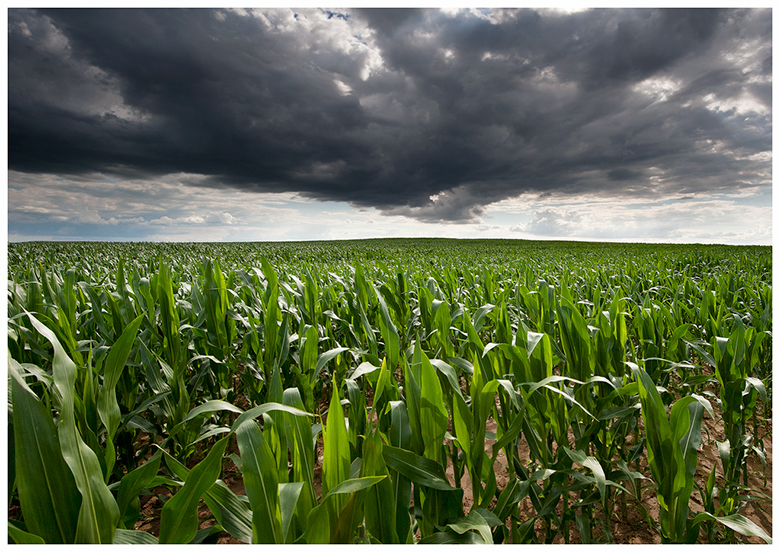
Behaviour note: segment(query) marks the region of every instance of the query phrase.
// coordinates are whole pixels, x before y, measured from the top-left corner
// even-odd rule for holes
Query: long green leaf
[[[8,526],[8,537],[13,543],[20,544],[46,544],[42,538],[36,534],[30,533],[21,529],[9,521]]]
[[[284,542],[289,542],[289,532],[294,513],[301,495],[301,492],[304,487],[304,483],[299,481],[279,484],[279,499],[282,529],[282,534],[284,538]]]
[[[221,480],[217,480],[203,496],[204,500],[221,527],[240,542],[251,543],[252,539],[252,513],[248,504],[237,495]]]
[[[184,485],[163,507],[161,514],[159,542],[164,543],[189,543],[197,533],[198,525],[197,509],[200,498],[216,481],[221,471],[222,465],[222,459],[229,437],[225,437],[216,443],[205,458],[191,470]]]
[[[693,520],[694,525],[705,520],[714,520],[739,533],[749,536],[757,536],[761,538],[768,544],[773,544],[773,539],[764,530],[752,521],[739,514],[734,514],[727,516],[718,517],[706,512],[700,512]]]
[[[202,497],[220,525],[235,538],[242,542],[252,543],[252,513],[245,498],[241,499],[221,480],[217,480],[206,492]],[[166,453],[164,453],[167,467],[174,476],[184,481],[188,479],[190,470],[178,461]]]
[[[323,498],[323,503],[326,499],[340,495],[351,494],[358,491],[370,488],[372,486],[383,480],[387,476],[367,476],[348,479],[342,482],[326,494]]]
[[[143,464],[123,477],[120,483],[117,495],[117,503],[120,513],[120,528],[126,529],[137,517],[137,511],[135,516],[128,516],[127,510],[132,500],[136,498],[141,490],[149,487],[151,483],[158,474],[162,454],[159,450],[148,460]]]
[[[235,431],[238,421],[246,419],[250,416],[245,416],[246,412],[230,403],[220,400],[211,400],[194,408],[188,412],[184,419],[169,430],[169,436],[176,435],[185,428],[188,422],[202,415],[214,412],[226,411],[239,414],[240,415],[233,427],[232,431]],[[261,411],[262,414],[269,409]],[[269,404],[276,404],[274,403],[266,403]]]
[[[761,538],[769,544],[772,544],[773,540],[764,530],[752,521],[739,514],[731,514],[733,515],[722,517],[716,517],[717,521],[733,530],[745,535],[752,536],[757,536]]]
[[[121,413],[116,396],[116,387],[134,343],[139,328],[144,318],[143,314],[137,317],[125,328],[120,337],[111,347],[104,366],[104,373],[103,384],[99,393],[97,409],[101,420],[106,428],[106,478],[111,474],[115,461],[115,451],[113,441],[116,432],[121,420]]]
[[[417,455],[410,451],[388,445],[384,445],[382,451],[382,455],[388,467],[392,468],[413,482],[429,488],[447,491],[455,491],[448,481],[440,464],[422,456]]]
[[[315,378],[328,362],[337,356],[341,353],[349,349],[345,347],[340,347],[325,352],[321,354],[318,358],[314,376]]]
[[[603,468],[597,459],[593,456],[589,456],[584,452],[579,450],[573,451],[565,447],[564,448],[565,453],[574,461],[581,464],[585,467],[591,470],[595,479],[602,500],[606,508],[606,490],[607,480]]]
[[[341,514],[349,514],[344,511],[348,508],[354,508],[354,494],[364,491],[382,480],[384,477],[363,477],[343,481],[323,497],[322,502],[309,513],[306,531],[299,541],[310,544],[325,544],[331,542],[339,533],[339,521],[344,521]],[[336,499],[343,502],[345,506],[333,514]]]
[[[442,446],[448,423],[448,415],[444,405],[444,398],[439,379],[434,369],[424,352],[420,351],[421,365],[420,400],[420,411],[421,433],[425,449],[424,453],[426,457],[442,464],[444,460]],[[419,341],[415,346],[419,349]]]
[[[74,542],[81,499],[72,474],[64,460],[51,414],[26,385],[19,375],[21,368],[16,361],[9,357],[14,423],[13,430],[16,471],[16,479],[22,512],[29,532],[41,538],[47,543],[57,544]]]
[[[400,544],[396,530],[396,498],[393,493],[393,486],[391,480],[387,477],[368,491],[365,502],[365,519],[367,531],[379,541],[386,544]],[[367,436],[363,446],[363,460],[361,470],[362,476],[390,476],[382,455],[383,446],[378,433],[374,432]]]
[[[338,391],[338,386],[335,374],[333,380],[333,392],[328,413],[326,426],[323,434],[324,450],[322,473],[322,485],[323,493],[327,494],[341,483],[350,478],[350,457],[348,437],[344,415]],[[328,510],[332,521],[336,520],[338,514],[345,505],[347,500],[343,497],[334,497],[333,506]]]
[[[231,432],[235,432],[245,421],[256,418],[271,411],[279,411],[288,413],[295,416],[308,417],[314,416],[312,414],[296,408],[282,404],[270,402],[258,406],[248,410],[238,417],[231,427]]]
[[[298,531],[303,532],[305,528],[303,526],[311,509],[316,505],[316,497],[313,482],[313,478],[315,463],[315,450],[312,438],[311,423],[306,419],[299,416],[288,417],[290,428],[287,435],[290,440],[290,450],[293,467],[292,474],[292,481],[300,482],[304,484],[301,494],[296,500],[296,514]],[[284,404],[303,410],[304,405],[297,388],[292,388],[284,391],[282,400]],[[285,543],[289,539],[285,528]]]
[[[113,544],[119,545],[121,544],[125,545],[142,544],[157,544],[159,543],[158,539],[148,532],[135,530],[117,529],[115,535]]]
[[[253,543],[284,544],[278,496],[279,492],[279,478],[276,466],[276,461],[269,445],[258,425],[252,421],[248,421],[238,427],[236,432],[242,463],[245,486],[252,510],[252,517]]]
[[[447,527],[459,534],[463,534],[469,531],[475,531],[481,538],[483,544],[492,544],[493,542],[491,530],[487,520],[477,510],[473,510],[465,517],[460,519],[456,522],[448,524]]]
[[[396,533],[400,542],[405,543],[411,531],[411,518],[409,512],[412,487],[411,480],[388,466],[392,481],[392,494],[395,500],[396,520]],[[412,440],[405,402],[400,401],[389,401],[391,424],[388,437],[390,445],[400,449],[408,449]],[[383,444],[383,453],[385,447]]]
[[[119,520],[119,510],[115,500],[105,483],[99,461],[93,450],[85,443],[78,431],[75,420],[75,384],[77,368],[62,347],[53,332],[28,313],[29,318],[35,329],[51,343],[54,349],[53,370],[54,381],[62,399],[62,408],[58,431],[62,455],[72,472],[78,489],[82,496],[75,539],[76,543],[111,543]]]

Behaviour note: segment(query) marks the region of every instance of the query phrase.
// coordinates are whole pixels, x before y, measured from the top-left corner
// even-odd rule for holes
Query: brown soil
[[[627,501],[627,519],[620,517],[621,505],[615,504],[615,513],[610,521],[610,529],[615,543],[626,544],[661,544],[660,533],[650,526],[637,500],[630,497]],[[695,481],[700,487],[704,487],[713,465],[717,465],[716,472],[716,484],[722,485],[724,481],[715,440],[723,441],[724,437],[719,411],[715,408],[716,420],[705,414],[704,425],[709,434],[705,432],[699,454]],[[763,433],[766,450],[767,466],[765,471],[756,455],[749,456],[748,465],[750,472],[749,487],[772,497],[772,447],[771,425]],[[754,522],[772,536],[772,502],[768,500],[749,502],[739,513]],[[643,480],[642,505],[654,523],[658,522],[659,509],[654,489],[649,488],[651,474],[644,456],[640,465],[642,474],[649,479]],[[502,449],[498,455],[495,470],[499,492],[509,481],[506,458]],[[474,505],[471,481],[467,469],[460,483],[464,493],[463,503],[465,513]],[[528,497],[520,503],[520,519],[524,521],[535,517],[535,511]],[[698,491],[694,488],[690,505],[692,512],[704,511]],[[519,444],[519,455],[521,462],[526,463],[530,458],[530,452],[524,438]],[[570,523],[570,544],[582,543],[576,524]],[[737,536],[740,540],[747,543],[764,544],[763,540],[758,537]],[[538,539],[543,543],[544,529],[538,520],[535,526]],[[451,484],[455,485],[453,469],[450,464],[446,472]],[[488,431],[495,432],[497,427],[495,420],[489,419],[487,426]],[[488,454],[492,454],[492,446],[495,441],[486,440],[485,449]],[[553,544],[564,544],[564,538],[559,533],[554,540]],[[600,538],[599,528],[594,528],[594,538]],[[595,515],[603,521],[603,513],[599,512]],[[560,504],[557,514],[562,513]],[[766,487],[763,479],[766,474]]]
[[[640,463],[640,471],[647,479],[642,481],[641,506],[637,499],[631,498],[627,500],[627,518],[622,517],[618,500],[609,527],[615,543],[627,544],[661,544],[660,534],[648,522],[645,513],[657,524],[658,518],[658,505],[655,492],[651,487],[651,475],[645,456]],[[724,481],[716,441],[725,440],[719,410],[713,405],[716,418],[705,415],[703,422],[703,439],[699,454],[695,481],[703,488],[713,466],[716,466],[717,484],[722,485]],[[758,430],[766,449],[767,465],[765,470],[756,455],[751,455],[748,460],[749,475],[749,487],[772,497],[772,426],[770,421]],[[164,487],[153,489],[153,496],[141,497],[141,520],[136,524],[135,529],[149,532],[155,536],[159,536],[159,519],[162,503],[156,495],[171,496],[170,491]],[[750,501],[739,513],[754,522],[771,535],[772,531],[772,500]],[[226,460],[222,478],[237,495],[245,495],[243,480],[231,460]],[[495,470],[499,491],[505,487],[510,478],[503,449],[498,455]],[[463,505],[465,513],[471,510],[474,503],[470,478],[467,469],[460,483],[464,491]],[[317,497],[321,494],[321,469],[323,446],[321,436],[317,443],[314,482]],[[519,504],[520,520],[530,519],[536,515],[530,499],[526,498]],[[216,523],[205,504],[201,504],[199,511],[201,529]],[[698,512],[703,510],[699,492],[694,488],[690,503],[691,511]],[[524,438],[519,443],[519,456],[522,463],[530,461],[530,453]],[[221,544],[242,544],[226,532],[222,532],[217,541]],[[571,545],[582,541],[573,521],[569,527]],[[759,544],[765,542],[757,537],[736,536],[743,542]],[[541,521],[536,521],[535,530],[540,541],[544,540],[544,528]],[[455,485],[453,470],[451,463],[446,472],[451,484]],[[495,432],[497,427],[495,420],[489,419],[487,431]],[[486,439],[485,450],[491,455],[494,441]],[[323,396],[320,404],[321,412],[327,409],[327,398]],[[237,451],[234,439],[229,446],[228,454]],[[594,527],[594,539],[603,539],[599,529]],[[554,544],[564,544],[563,538],[559,533],[554,540]],[[603,514],[596,505],[596,518],[603,520]],[[707,542],[703,531],[699,542]],[[559,504],[558,515],[562,511]],[[766,475],[766,486],[763,479]]]

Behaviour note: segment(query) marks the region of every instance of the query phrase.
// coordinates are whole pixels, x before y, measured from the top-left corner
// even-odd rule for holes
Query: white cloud
[[[320,202],[293,194],[261,194],[230,189],[221,190],[182,184],[185,175],[154,181],[115,180],[111,183],[90,178],[75,180],[10,172],[8,194],[9,240],[46,239],[136,239],[170,241],[263,241],[384,237],[473,237],[618,241],[724,243],[739,244],[772,244],[771,186],[758,186],[735,193],[675,195],[652,200],[636,197],[618,201],[594,195],[582,196],[529,193],[486,206],[476,222],[469,224],[428,223],[406,217],[404,212],[389,213],[370,208],[354,208],[344,203]],[[425,208],[432,220],[445,212],[472,204],[469,198],[455,194],[441,194]]]
[[[344,96],[348,96],[352,91],[352,87],[340,80],[336,79],[335,78],[334,82],[340,94]]]
[[[767,197],[766,205],[757,205],[744,201],[752,197],[743,195],[733,197],[729,194],[725,198],[705,197],[694,197],[684,200],[652,202],[638,199],[632,201],[602,200],[564,202],[548,197],[523,205],[510,206],[503,202],[498,212],[504,216],[522,213],[533,218],[530,222],[511,226],[510,230],[526,238],[562,237],[586,240],[725,243],[738,244],[772,244],[772,218],[771,199]],[[493,206],[488,206],[487,212],[493,212]]]
[[[236,224],[236,219],[230,213],[224,212],[215,212],[211,213],[205,217],[205,222],[210,223],[219,223],[229,225]]]
[[[523,232],[534,235],[562,237],[568,237],[576,235],[582,231],[581,224],[583,220],[581,215],[576,211],[569,211],[553,209],[546,209],[534,212],[534,219],[529,223],[511,228],[510,230]]]

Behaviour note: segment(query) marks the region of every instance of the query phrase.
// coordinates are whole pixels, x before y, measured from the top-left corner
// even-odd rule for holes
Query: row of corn
[[[765,439],[771,438],[771,252],[770,248],[393,240],[304,244],[10,244],[8,296],[9,404],[9,541],[23,543],[209,543],[226,533],[246,543],[449,543],[614,542],[612,529],[637,508],[663,542],[736,542],[751,536],[771,542],[768,532],[739,513],[748,503],[772,500],[761,485],[751,485],[751,465],[767,464]],[[139,531],[141,498],[154,495],[162,502],[158,533]],[[717,452],[718,461],[704,479],[696,477],[699,455],[705,447]],[[247,494],[236,494],[224,480],[226,466],[237,468]],[[702,432],[707,417],[722,433]],[[213,522],[202,528],[204,504]],[[648,501],[658,504],[657,517],[646,509]]]

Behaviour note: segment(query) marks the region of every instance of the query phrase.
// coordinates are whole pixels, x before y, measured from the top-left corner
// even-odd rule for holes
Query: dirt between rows
[[[639,472],[649,479],[642,480],[641,503],[634,497],[627,498],[626,517],[621,517],[621,505],[616,503],[609,525],[614,542],[620,544],[661,544],[661,537],[657,529],[659,508],[646,456],[642,454]],[[702,441],[697,458],[697,468],[694,480],[699,487],[703,488],[714,465],[716,470],[716,485],[722,486],[725,481],[716,441],[725,441],[722,414],[717,405],[712,403],[714,418],[705,413],[702,423]],[[765,421],[758,429],[754,444],[763,443],[766,459],[765,468],[755,453],[748,456],[749,488],[772,498],[772,434],[772,419]],[[158,536],[162,503],[157,495],[171,497],[170,489],[159,487],[149,496],[141,498],[141,517],[134,528]],[[772,536],[772,499],[751,500],[738,511]],[[223,467],[223,480],[236,495],[246,495],[241,473],[231,460],[226,460]],[[505,452],[500,450],[494,467],[498,491],[503,490],[510,479]],[[321,496],[323,441],[320,434],[316,450],[316,462],[313,478],[316,495]],[[467,514],[474,505],[472,486],[468,471],[464,470],[460,485],[463,490],[463,509]],[[536,517],[530,498],[525,498],[519,505],[519,515],[521,522]],[[199,509],[200,530],[216,523],[207,506],[202,503]],[[700,494],[694,486],[689,505],[693,515],[704,510]],[[530,451],[523,437],[518,444],[519,459],[525,465],[530,464]],[[212,538],[219,544],[244,544],[224,531]],[[580,544],[582,539],[574,522],[569,524],[570,544]],[[329,393],[324,393],[320,400],[320,410],[326,423]],[[534,529],[540,542],[544,542],[544,529],[542,520],[537,520]],[[736,535],[742,543],[765,544],[761,538]],[[593,540],[603,541],[604,537],[597,523],[593,525]],[[495,434],[498,424],[492,418],[487,421],[486,430]],[[226,455],[239,453],[235,440],[231,440]],[[450,462],[446,474],[451,485],[455,486],[453,468]],[[597,504],[594,518],[604,523],[604,515]],[[239,406],[246,409],[249,405],[244,396],[238,393]],[[486,439],[485,450],[490,457],[494,440]],[[552,544],[565,544],[563,535],[557,534]],[[366,397],[368,407],[373,404],[373,393],[369,390]],[[702,530],[698,542],[706,544],[707,538]],[[559,504],[557,514],[561,515],[563,506]],[[753,432],[752,419],[749,423],[749,432]],[[640,417],[640,430],[645,430]],[[198,460],[192,459],[189,463],[194,465]],[[493,499],[490,508],[497,502]],[[570,431],[570,442],[574,438]]]
[[[636,499],[629,498],[627,502],[627,519],[613,516],[609,525],[615,544],[661,544],[660,533],[649,525]],[[716,484],[721,485],[725,482],[715,440],[725,440],[720,419],[714,420],[706,416],[703,422],[705,431],[698,457],[697,469],[694,481],[703,488],[714,465],[716,465]],[[767,461],[766,470],[755,455],[748,457],[749,487],[772,497],[772,442],[771,423],[763,435]],[[738,512],[755,523],[771,536],[772,532],[772,500],[762,500],[749,503]],[[503,449],[498,455],[494,470],[499,491],[505,487],[511,477]],[[654,523],[658,523],[659,509],[655,491],[642,487],[642,504]],[[473,505],[472,485],[467,470],[460,482],[464,492],[464,511],[468,512]],[[536,515],[529,497],[520,502],[520,520],[528,520]],[[690,504],[693,515],[704,510],[699,492],[694,488]],[[519,458],[525,465],[530,459],[530,451],[524,438],[519,444]],[[570,544],[580,544],[582,540],[575,524],[570,523]],[[544,528],[541,521],[536,521],[535,528],[539,541],[544,542]],[[758,537],[738,537],[746,543],[764,544],[763,540]],[[649,478],[650,471],[644,456],[641,461],[641,473]],[[487,426],[488,431],[495,432],[497,427],[495,420],[489,419]],[[453,470],[451,464],[446,471],[449,479],[454,486]],[[492,454],[492,440],[486,440],[485,449],[488,454]],[[564,544],[563,536],[558,534],[552,544]],[[594,527],[594,538],[603,538],[598,528]],[[620,516],[620,505],[615,505],[616,516]],[[699,542],[707,542],[702,531]],[[595,516],[603,521],[603,513],[599,512]],[[649,480],[643,480],[644,487],[649,484]],[[560,504],[557,513],[562,514]],[[766,475],[766,486],[763,482]]]
[[[627,502],[627,518],[620,518],[621,505],[615,505],[615,514],[608,522],[615,543],[624,544],[661,544],[660,533],[649,524],[636,499],[630,497]],[[722,485],[724,481],[722,469],[715,441],[725,440],[720,413],[716,410],[715,420],[706,415],[703,421],[703,434],[702,445],[699,451],[695,481],[702,488],[715,465],[717,484]],[[770,421],[758,430],[765,448],[767,462],[765,470],[755,453],[748,458],[749,487],[772,497],[772,426]],[[151,496],[142,497],[141,519],[134,528],[158,536],[162,503],[157,495],[172,496],[166,487],[157,487]],[[739,512],[762,528],[767,534],[772,535],[772,500],[749,501]],[[242,478],[237,467],[228,459],[223,470],[223,479],[233,492],[239,495],[246,495]],[[657,499],[652,489],[643,487],[642,506],[656,525],[659,512]],[[498,455],[494,469],[499,490],[504,489],[510,478],[503,449]],[[471,482],[467,470],[461,480],[464,512],[470,511],[474,503]],[[317,464],[314,475],[314,484],[317,494],[321,495],[321,480],[322,438],[317,445]],[[207,507],[203,503],[199,509],[200,529],[206,528],[216,523]],[[528,497],[519,504],[520,520],[526,520],[535,516],[535,511]],[[689,504],[693,514],[703,511],[701,498],[695,487]],[[525,464],[530,461],[530,453],[524,438],[519,444],[519,458]],[[216,538],[216,542],[222,544],[242,544],[224,530]],[[570,544],[582,543],[575,523],[570,523]],[[738,536],[742,542],[758,544],[765,543],[761,538]],[[537,521],[534,528],[541,542],[544,538],[544,528],[541,521]],[[650,478],[650,473],[645,456],[640,464],[642,474]],[[450,463],[446,472],[451,484],[455,485],[453,469]],[[488,431],[495,432],[497,427],[495,420],[489,419],[487,426]],[[491,455],[494,441],[486,439],[485,450]],[[597,525],[593,530],[595,539],[604,539]],[[564,544],[563,535],[557,534],[553,544]],[[595,517],[603,522],[604,516],[597,505]],[[238,453],[235,441],[227,453]],[[708,542],[702,530],[699,542]],[[643,483],[646,487],[650,482],[644,479]],[[561,514],[560,504],[557,513]]]

